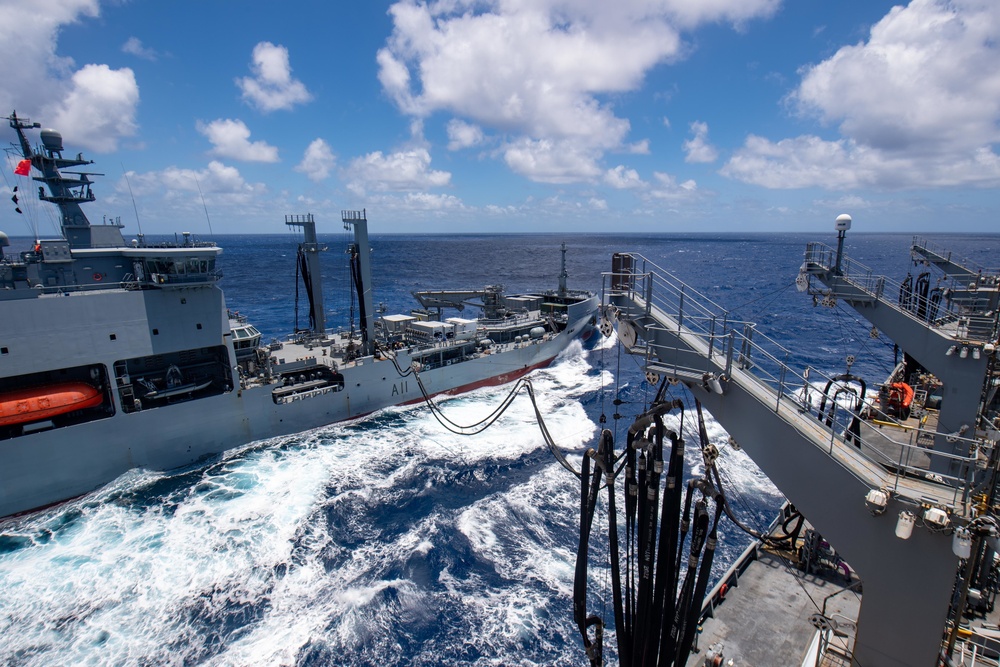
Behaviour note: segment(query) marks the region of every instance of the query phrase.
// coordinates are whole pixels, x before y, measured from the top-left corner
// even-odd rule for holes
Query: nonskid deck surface
[[[757,550],[758,556],[738,578],[738,584],[729,586],[724,599],[714,610],[714,616],[705,620],[697,640],[697,652],[693,652],[686,663],[687,667],[704,667],[707,650],[720,646],[727,665],[732,658],[734,667],[772,665],[801,666],[818,629],[810,622],[810,617],[821,612],[826,601],[826,613],[837,625],[831,648],[842,646],[853,640],[854,627],[860,608],[860,594],[846,590],[846,579],[838,572],[808,574],[798,569],[788,555],[762,549]]]

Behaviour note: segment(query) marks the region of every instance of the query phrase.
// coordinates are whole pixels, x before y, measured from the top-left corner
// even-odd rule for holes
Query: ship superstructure
[[[141,236],[126,244],[119,222],[92,226],[80,205],[94,200],[89,173],[62,170],[91,164],[81,156],[64,158],[61,136],[52,130],[41,131],[42,146],[33,148],[26,133],[41,126],[15,114],[8,117],[19,138],[23,169],[34,168],[42,200],[57,204],[63,236],[36,240],[29,251],[0,258],[0,460],[0,517],[85,494],[133,467],[171,469],[248,442],[362,416],[388,406],[427,400],[430,396],[508,382],[551,362],[571,341],[593,331],[598,299],[588,292],[560,290],[523,295],[489,292],[502,311],[481,304],[492,316],[481,318],[443,318],[427,310],[379,317],[372,306],[367,217],[364,211],[343,211],[342,221],[355,237],[350,249],[352,273],[361,305],[360,328],[329,329],[324,318],[316,222],[311,214],[286,216],[286,225],[303,231],[297,261],[310,303],[309,323],[284,340],[263,345],[260,331],[250,321],[227,310],[216,262],[222,249],[186,234],[177,243],[153,245]]]
[[[851,260],[842,249],[851,218],[837,219],[838,247],[809,244],[797,284],[819,307],[845,303],[873,324],[872,336],[888,336],[903,353],[894,371],[882,382],[869,382],[853,373],[850,356],[843,372],[828,374],[788,363],[795,356],[750,323],[743,322],[639,253],[617,253],[605,281],[606,314],[628,352],[643,358],[648,380],[661,383],[660,392],[617,449],[608,430],[590,455],[595,467],[590,487],[615,487],[616,476],[624,475],[626,522],[635,536],[621,552],[637,559],[618,570],[618,528],[610,526],[613,589],[621,596],[614,615],[621,664],[761,664],[899,666],[958,664],[976,651],[981,664],[996,664],[998,634],[992,613],[998,586],[997,470],[1000,465],[1000,367],[997,362],[999,273],[966,264],[916,238],[911,248],[914,271],[898,283]],[[686,444],[663,426],[662,416],[684,405],[662,399],[664,386],[683,385],[717,419],[794,506],[710,591],[698,563],[709,565],[720,513],[731,514],[720,479],[713,469],[719,446],[700,428],[705,475],[683,489],[673,462]],[[586,614],[586,581],[578,570],[576,615],[592,664],[598,664],[602,621]],[[579,567],[585,563],[595,492],[585,485]],[[803,572],[784,571],[790,558]]]

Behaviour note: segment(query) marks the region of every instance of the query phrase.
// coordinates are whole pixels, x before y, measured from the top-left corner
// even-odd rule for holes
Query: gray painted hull
[[[593,324],[598,304],[594,294],[566,290],[565,245],[558,292],[545,292],[504,304],[499,285],[477,292],[483,300],[483,320],[435,323],[432,312],[388,320],[361,317],[362,335],[329,334],[325,328],[316,226],[312,214],[285,216],[286,225],[304,232],[296,260],[310,299],[310,333],[299,332],[282,347],[259,347],[260,332],[238,318],[230,322],[215,263],[221,249],[185,234],[181,243],[147,245],[142,235],[126,245],[119,221],[92,226],[80,206],[95,200],[88,174],[61,174],[59,169],[89,165],[92,161],[63,155],[62,137],[53,130],[41,131],[42,146],[33,146],[27,134],[42,126],[12,113],[8,120],[18,135],[20,152],[50,190],[39,189],[39,198],[58,206],[62,237],[38,240],[18,256],[5,256],[6,235],[0,237],[0,517],[26,511],[84,494],[136,467],[167,471],[242,444],[359,417],[388,406],[419,401],[423,396],[413,375],[401,376],[414,363],[429,395],[506,382],[548,363]],[[366,213],[362,211],[342,211],[344,226],[355,231],[349,253],[362,313],[374,314]],[[412,322],[413,331],[394,331],[405,321]],[[447,301],[436,306],[438,320],[443,307],[461,306]],[[479,332],[498,339],[474,339]]]
[[[293,400],[276,403],[272,396],[273,385],[252,385],[196,400],[127,412],[122,409],[118,392],[113,392],[114,414],[101,419],[0,440],[0,517],[49,505],[87,493],[135,467],[167,471],[252,441],[299,432],[332,423],[357,418],[389,406],[423,401],[420,389],[414,377],[401,378],[392,361],[366,357],[339,369],[344,378],[344,389],[295,396]],[[226,343],[233,368],[236,364],[223,295],[218,288],[165,291],[103,290],[99,292],[36,297],[6,303],[2,339],[6,352],[2,359],[4,376],[90,364],[102,364],[111,369],[116,360]],[[509,382],[549,363],[575,339],[590,332],[598,300],[594,297],[577,305],[566,330],[544,340],[499,346],[490,354],[419,373],[428,394],[442,394]],[[401,369],[411,364],[404,349],[396,356]]]

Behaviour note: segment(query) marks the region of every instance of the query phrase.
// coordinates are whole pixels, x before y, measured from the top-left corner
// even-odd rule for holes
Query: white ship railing
[[[989,303],[985,290],[982,297],[949,298],[943,295],[938,299],[917,294],[913,285],[906,289],[901,282],[874,273],[871,269],[847,256],[842,256],[841,261],[842,278],[869,297],[937,330],[946,335],[962,340],[989,342],[995,339],[997,332],[997,313],[977,314],[977,305],[981,309]],[[829,270],[836,266],[836,250],[822,243],[807,243],[805,262]],[[948,277],[942,277],[935,283],[934,288],[943,291],[947,289],[964,292],[969,288],[968,284],[958,285]]]
[[[996,656],[1000,647],[1000,642],[995,638],[983,636],[974,628],[970,636],[963,639],[959,639],[950,657],[950,661],[946,664],[958,667],[998,667],[1000,663]]]
[[[721,367],[726,378],[738,371],[743,378],[750,378],[770,404],[768,408],[790,420],[806,420],[826,433],[825,447],[831,456],[838,445],[858,450],[858,455],[873,463],[880,470],[892,470],[884,475],[887,491],[902,492],[902,479],[909,475],[929,479],[948,488],[951,506],[965,505],[972,484],[981,442],[956,435],[896,424],[906,439],[888,437],[883,430],[877,442],[848,431],[856,413],[836,401],[827,404],[822,419],[817,416],[814,399],[830,381],[832,392],[845,386],[835,376],[808,366],[797,366],[794,354],[758,330],[756,324],[732,318],[729,312],[692,287],[638,253],[629,253],[635,262],[629,273],[604,273],[605,303],[611,295],[622,295],[644,306],[646,315],[656,314],[648,329],[668,331],[661,322],[668,322],[670,332],[683,335],[685,343],[675,347],[648,342],[630,352],[646,354],[646,367],[672,377],[700,381],[706,373],[707,363],[690,366],[664,360],[693,358],[679,353],[692,349],[701,357]],[[926,448],[919,441],[932,442],[939,436],[965,444],[968,455],[958,455]],[[929,473],[929,469],[956,469],[949,465],[918,465],[920,459],[948,459],[949,463],[957,463],[958,474]],[[886,444],[899,451],[893,457],[885,453]],[[640,313],[622,313],[627,317],[635,317]],[[896,421],[886,415],[886,421]]]
[[[911,247],[921,248],[940,257],[945,260],[963,268],[980,276],[987,277],[1000,278],[1000,269],[985,267],[972,260],[962,257],[953,257],[954,253],[949,249],[933,244],[928,240],[920,237],[914,236],[911,243]]]

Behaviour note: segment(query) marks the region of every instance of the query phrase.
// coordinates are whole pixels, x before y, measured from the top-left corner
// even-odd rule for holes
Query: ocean
[[[578,665],[587,663],[572,615],[573,574],[579,530],[579,482],[555,461],[541,438],[528,397],[522,395],[488,432],[467,438],[441,428],[425,405],[386,409],[366,419],[245,445],[190,468],[166,472],[134,470],[91,494],[46,510],[0,522],[0,665]],[[372,235],[375,300],[389,313],[409,312],[412,290],[476,288],[501,282],[510,291],[555,287],[559,266],[559,246],[566,242],[569,287],[600,291],[613,252],[638,251],[789,349],[792,364],[843,373],[848,354],[856,357],[852,371],[876,383],[893,367],[893,346],[850,309],[817,307],[794,284],[807,240],[837,244],[834,232],[823,234],[505,235]],[[575,343],[550,366],[531,376],[549,430],[575,466],[604,426],[613,430],[620,444],[629,425],[653,394],[636,359],[621,352],[614,335],[589,350]],[[295,319],[295,235],[219,236],[226,303],[248,317],[270,339],[291,330]],[[720,463],[731,499],[746,523],[763,527],[784,499],[743,452],[726,446],[727,434],[709,418],[709,437],[722,448]],[[845,249],[851,257],[899,281],[909,269],[909,235],[849,233]],[[342,324],[350,314],[343,234],[325,234],[324,281],[328,327]],[[613,621],[600,509],[592,542],[589,611]],[[448,417],[460,423],[476,421],[500,402],[510,388],[497,386],[440,402]],[[980,265],[996,266],[997,235],[938,235],[932,242]],[[728,522],[721,537],[716,570],[722,570],[750,541]],[[688,470],[700,470],[691,419],[684,424]],[[607,637],[608,659],[614,663],[613,637]],[[298,318],[307,318],[303,290]]]

